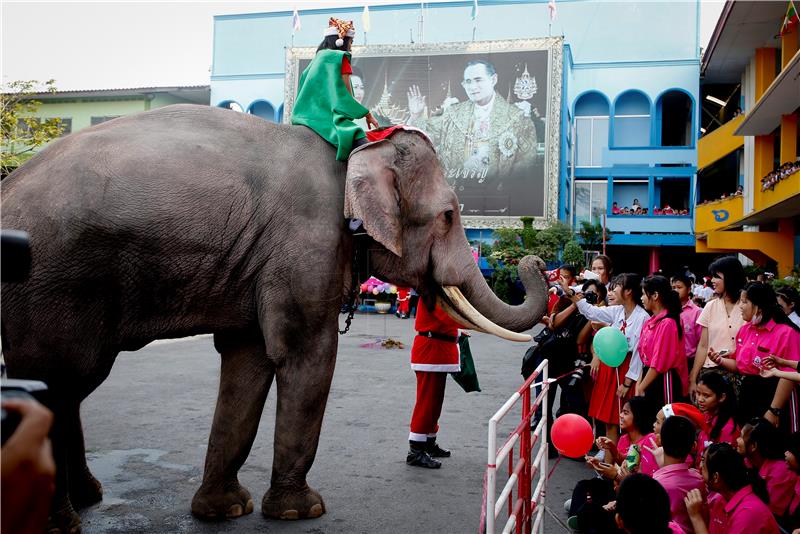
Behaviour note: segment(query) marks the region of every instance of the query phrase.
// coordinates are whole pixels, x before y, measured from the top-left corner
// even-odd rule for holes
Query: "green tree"
[[[578,234],[584,247],[590,249],[594,249],[602,245],[603,241],[603,226],[598,222],[593,223],[589,221],[583,220],[581,223],[581,227],[578,232]],[[607,242],[611,240],[611,236],[606,229],[605,235],[606,235],[605,241]]]
[[[56,92],[55,81],[51,80],[41,83],[35,80],[22,80],[4,84],[0,89],[0,103],[2,135],[2,147],[0,153],[0,173],[3,178],[35,154],[36,149],[56,138],[63,132],[60,118],[54,118],[42,120],[36,116],[42,103],[34,98],[35,93],[47,92],[52,93]]]
[[[562,255],[563,262],[575,266],[578,271],[582,270],[584,262],[584,251],[575,240],[570,240],[565,246]]]

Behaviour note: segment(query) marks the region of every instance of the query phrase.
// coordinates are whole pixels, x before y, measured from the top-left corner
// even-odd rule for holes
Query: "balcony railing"
[[[700,204],[695,207],[695,233],[702,234],[722,228],[729,225],[743,216],[744,203],[742,195],[739,195],[703,204]]]

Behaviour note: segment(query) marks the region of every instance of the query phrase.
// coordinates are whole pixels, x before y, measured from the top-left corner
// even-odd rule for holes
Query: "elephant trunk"
[[[505,303],[492,292],[476,265],[472,262],[473,267],[467,270],[466,278],[459,287],[443,286],[443,296],[439,298],[440,306],[458,322],[468,328],[496,335],[508,340],[526,342],[531,340],[530,335],[517,333],[532,328],[541,318],[546,311],[547,297],[547,285],[542,274],[544,264],[535,256],[527,256],[519,262],[518,272],[526,292],[526,298],[523,304],[514,306]]]

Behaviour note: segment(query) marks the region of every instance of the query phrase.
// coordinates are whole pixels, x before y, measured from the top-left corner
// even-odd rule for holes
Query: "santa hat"
[[[672,403],[670,404],[666,404],[661,410],[666,419],[672,416],[682,416],[690,420],[697,428],[705,431],[707,430],[707,426],[704,415],[698,408],[693,405],[685,403]]]
[[[343,20],[332,17],[329,18],[329,26],[324,33],[324,37],[338,35],[339,37],[335,42],[336,46],[339,47],[343,46],[344,42],[344,37],[348,37],[353,38],[355,35],[354,25],[352,20],[348,21]]]

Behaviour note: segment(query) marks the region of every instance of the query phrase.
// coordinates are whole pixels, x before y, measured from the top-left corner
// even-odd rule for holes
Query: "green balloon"
[[[628,351],[628,345],[626,337],[619,329],[612,327],[604,327],[595,334],[593,342],[593,347],[596,354],[601,361],[607,365],[615,368],[620,366],[625,359]]]

